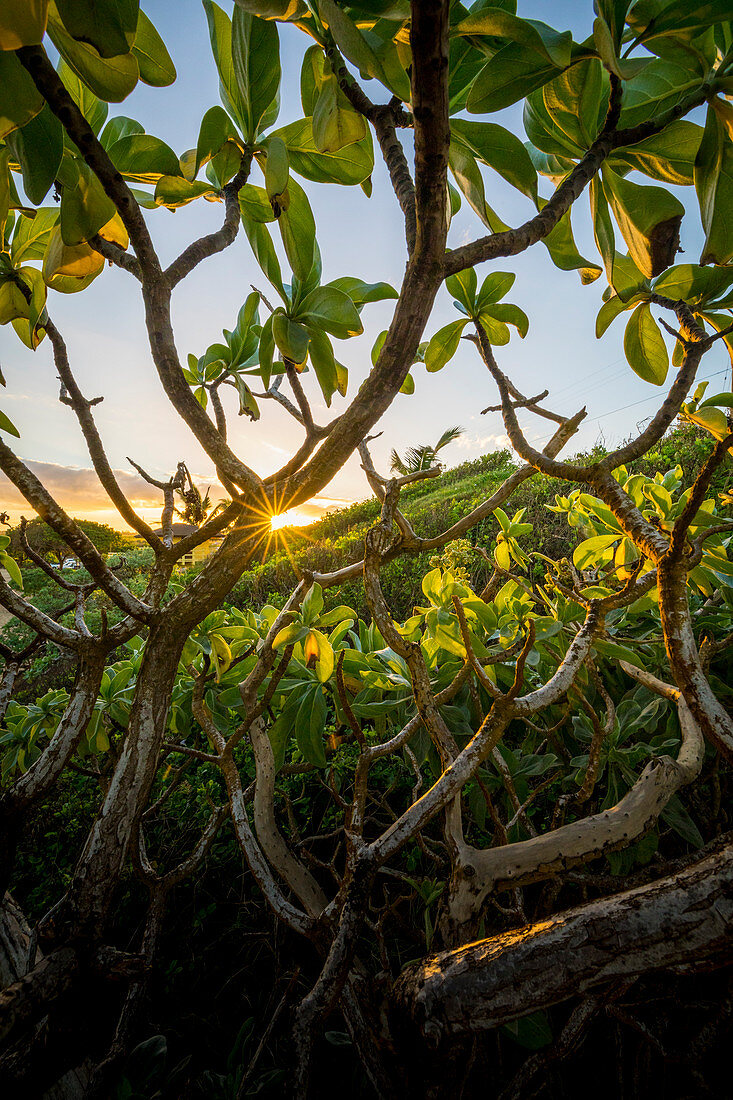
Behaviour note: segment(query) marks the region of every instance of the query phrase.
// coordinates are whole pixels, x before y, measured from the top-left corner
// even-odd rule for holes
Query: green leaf
[[[629,309],[635,301],[632,297],[631,302],[626,302],[614,293],[601,307],[597,315],[595,329],[596,337],[599,339],[603,336],[613,321],[623,312]]]
[[[650,287],[650,280],[646,279],[629,255],[616,252],[614,259],[610,285],[615,292],[623,301],[628,302],[635,296],[639,294],[648,294]]]
[[[271,20],[290,21],[302,18],[308,15],[308,7],[300,0],[235,0],[236,4],[243,10],[252,14],[256,14],[265,19]]]
[[[546,62],[559,68],[569,65],[571,60],[572,36],[570,32],[558,32],[541,21],[522,19],[500,7],[486,7],[453,26],[452,33],[459,35],[487,35],[506,39],[538,54]]]
[[[519,45],[513,43],[500,49],[483,68],[474,80],[469,90],[466,105],[468,112],[480,114],[495,112],[513,104],[558,75],[561,69],[552,64],[548,64],[542,56]]]
[[[124,137],[134,134],[145,134],[144,127],[140,123],[133,119],[123,116],[118,116],[111,119],[104,128],[100,136],[100,142],[107,152],[114,143]]]
[[[26,124],[42,110],[44,102],[32,79],[13,52],[0,50],[0,139],[4,138],[15,129]]]
[[[6,229],[11,203],[15,199],[11,194],[12,178],[9,167],[10,161],[10,150],[7,146],[0,146],[0,249],[6,249]]]
[[[449,166],[460,189],[466,197],[469,203],[484,224],[493,232],[500,232],[509,228],[486,202],[484,183],[476,158],[461,141],[452,140],[449,147]]]
[[[619,124],[619,129],[632,128],[676,106],[692,91],[699,88],[701,83],[700,77],[679,65],[663,60],[654,60],[638,75],[631,80],[625,82],[622,108]]]
[[[21,290],[11,278],[0,278],[0,325],[4,325],[17,318],[29,318],[29,307],[25,297]]]
[[[292,179],[288,189],[290,200],[289,207],[281,212],[278,222],[286,255],[295,275],[304,282],[308,278],[316,256],[315,223],[308,198],[302,188]]]
[[[277,137],[271,137],[268,143],[265,171],[265,179],[267,195],[271,199],[281,195],[287,188],[289,176],[289,164],[287,150],[283,141]]]
[[[212,0],[202,0],[208,23],[211,46],[220,81],[220,95],[223,105],[243,132],[247,133],[249,126],[249,105],[240,87],[233,56],[232,25],[228,15]]]
[[[101,100],[82,82],[76,74],[62,58],[58,66],[58,74],[70,95],[90,125],[95,134],[98,135],[107,118],[108,112],[108,104]]]
[[[344,605],[339,605],[319,617],[319,626],[325,629],[336,625],[340,625],[347,621],[356,622],[358,617],[356,613],[351,607]]]
[[[601,268],[597,265],[586,259],[579,253],[575,244],[569,210],[547,236],[543,238],[543,243],[547,249],[554,264],[562,270],[579,270],[582,284],[586,284],[594,281],[601,275]],[[540,208],[546,203],[540,198],[539,203]]]
[[[213,194],[214,190],[208,182],[202,181],[195,181],[191,182],[179,176],[162,175],[157,181],[154,194],[155,204],[173,210],[184,206],[205,194]]]
[[[668,269],[653,282],[653,292],[676,300],[681,299],[692,305],[703,305],[716,298],[733,284],[733,271],[729,268],[720,268],[690,264],[680,264]]]
[[[397,52],[393,42],[385,42],[381,45],[380,56],[350,17],[332,0],[319,0],[318,9],[321,20],[328,26],[343,55],[369,77],[376,78],[403,101],[409,101],[411,94],[409,78],[399,62]]]
[[[260,417],[260,413],[259,406],[249,387],[240,374],[235,374],[231,381],[237,391],[239,398],[239,415],[246,415],[253,421],[257,421]]]
[[[617,53],[625,27],[625,19],[631,0],[596,0],[596,9],[608,28],[611,36],[612,41]]]
[[[704,840],[698,828],[678,796],[674,795],[667,803],[661,814],[662,820],[674,830],[679,836],[693,847],[701,849],[704,845]]]
[[[701,264],[726,264],[733,256],[733,227],[730,216],[731,203],[733,203],[733,144],[729,138],[723,121],[712,105],[708,105],[705,128],[695,163],[694,178],[700,209],[701,220],[706,237],[700,260]]]
[[[41,44],[46,28],[48,0],[5,0],[0,11],[0,51],[13,51],[28,45],[36,45]]]
[[[303,600],[301,611],[301,616],[304,622],[309,625],[316,621],[320,615],[323,609],[323,596],[321,584],[314,582],[308,590]]]
[[[645,43],[657,37],[670,35],[675,37],[679,36],[681,31],[701,30],[716,23],[730,21],[733,17],[733,3],[729,0],[671,0],[660,9],[658,5],[636,4],[628,20],[639,40]]]
[[[386,282],[367,283],[362,280],[352,276],[345,276],[330,282],[326,285],[342,291],[350,297],[358,310],[365,304],[388,299],[397,299],[399,295],[396,289]]]
[[[474,268],[467,268],[447,278],[445,284],[448,291],[463,306],[470,317],[476,312],[477,276]]]
[[[510,333],[507,325],[503,322],[495,319],[492,315],[494,306],[491,311],[482,311],[479,316],[480,323],[490,343],[494,346],[504,346],[509,343],[510,337]]]
[[[350,297],[345,293],[331,286],[323,286],[317,288],[307,295],[299,308],[299,316],[304,316],[309,321],[340,339],[345,339],[361,334],[364,329],[356,308]]]
[[[468,323],[468,319],[462,319],[451,323],[438,331],[429,341],[425,354],[425,361],[426,369],[430,372],[436,372],[443,368],[454,355],[457,350],[464,327]]]
[[[490,307],[487,312],[494,319],[500,322],[510,324],[517,328],[521,338],[525,337],[528,331],[529,325],[529,320],[527,316],[521,308],[515,305],[507,303],[499,303]],[[485,319],[482,311],[482,321]]]
[[[258,263],[272,285],[276,287],[282,298],[287,301],[283,285],[281,270],[271,237],[265,225],[250,220],[241,205],[242,213],[242,220],[245,231]]]
[[[297,365],[304,363],[308,354],[309,334],[305,326],[288,318],[282,311],[278,310],[272,315],[272,330],[275,343],[284,357]]]
[[[273,370],[274,349],[273,324],[273,318],[271,314],[264,323],[260,337],[259,356],[260,373],[265,391],[269,387],[271,375]]]
[[[317,767],[325,767],[327,763],[325,753],[323,737],[325,731],[326,713],[326,702],[320,685],[309,691],[305,697],[298,712],[295,723],[296,741],[299,749],[306,761]]]
[[[268,116],[271,105],[278,100],[281,72],[280,65],[278,32],[275,24],[259,18],[237,7],[233,14],[231,45],[234,74],[236,78],[244,120],[243,132],[247,142],[254,142],[262,128],[263,118],[268,117],[268,125],[272,120]]]
[[[616,643],[607,639],[599,638],[594,640],[593,647],[599,654],[608,658],[615,664],[622,660],[645,670],[646,663],[643,657],[638,654],[635,650],[627,646]]]
[[[16,427],[8,417],[0,410],[0,431],[4,431],[20,439],[20,433]]]
[[[112,58],[129,52],[134,42],[138,19],[139,0],[56,0],[56,7],[67,31],[75,40],[92,45],[103,58]]]
[[[47,289],[41,271],[37,268],[28,266],[20,268],[18,275],[32,292],[28,307],[29,329],[32,334],[44,311],[46,305]]]
[[[114,204],[104,191],[98,179],[83,160],[75,160],[73,166],[77,181],[71,186],[64,184],[62,192],[60,211],[60,226],[63,243],[71,246],[87,241],[112,219],[116,211]]]
[[[613,172],[608,166],[604,166],[602,175],[604,192],[632,258],[645,276],[651,278],[659,274],[672,264],[679,247],[679,232],[684,210],[682,203],[674,196],[663,188],[635,184]]]
[[[263,224],[275,221],[275,214],[267,193],[264,189],[251,184],[247,184],[239,191],[239,201],[243,219],[256,223]]]
[[[650,305],[643,301],[635,309],[626,327],[624,338],[624,349],[627,360],[632,368],[642,379],[655,385],[662,385],[666,378],[669,366],[668,352],[658,326],[651,313]]]
[[[319,91],[324,79],[324,72],[325,58],[322,48],[318,45],[313,45],[306,50],[303,59],[301,68],[300,87],[301,100],[304,116],[308,117],[312,116],[319,96]]]
[[[23,580],[21,572],[17,563],[7,552],[0,550],[0,564],[8,573],[12,581],[21,589],[23,589]],[[18,435],[17,430],[13,433]],[[0,429],[3,425],[0,422]],[[8,423],[7,418],[3,417]]]
[[[158,87],[168,86],[174,82],[177,75],[175,67],[161,36],[147,15],[140,9],[138,16],[137,30],[132,51],[138,63],[141,81],[151,86]]]
[[[272,644],[272,648],[276,650],[297,642],[303,639],[307,633],[307,628],[300,622],[294,622],[282,628],[275,637]]]
[[[100,273],[104,266],[104,258],[85,243],[73,246],[64,245],[59,227],[54,227],[50,234],[43,264],[43,275],[47,285],[65,292],[72,292],[85,288],[93,278]],[[71,282],[58,282],[66,276]]]
[[[692,184],[695,162],[703,134],[703,128],[686,120],[678,120],[667,125],[662,132],[629,147],[617,150],[609,162],[616,169],[618,162],[644,173],[653,179],[683,186]]]
[[[553,1034],[546,1013],[542,1011],[538,1011],[502,1026],[502,1030],[521,1046],[531,1050],[538,1050],[552,1042]]]
[[[510,184],[536,202],[537,196],[537,172],[525,147],[519,138],[503,127],[492,123],[484,123],[454,118],[451,122],[451,139],[461,141],[472,154],[499,174]]]
[[[619,58],[619,44],[614,38],[605,19],[599,17],[594,20],[593,29],[593,38],[594,44],[606,70],[624,80],[632,79],[646,68],[650,62],[650,58]]]
[[[271,136],[281,137],[287,147],[291,170],[311,181],[351,185],[360,184],[370,176],[374,167],[374,157],[370,132],[368,128],[364,139],[336,151],[320,151],[315,144],[311,118],[304,118],[279,129]]]
[[[52,230],[58,223],[59,213],[57,208],[48,207],[38,209],[33,217],[20,217],[16,223],[11,248],[11,256],[16,265],[31,260],[43,260]]]
[[[612,557],[610,549],[618,540],[620,536],[616,533],[594,536],[578,544],[573,553],[573,563],[578,570],[585,570],[603,562],[610,561]]]
[[[314,107],[312,119],[314,144],[320,152],[334,152],[363,139],[366,133],[366,123],[364,117],[353,109],[341,91],[335,76],[329,75],[323,79]]]
[[[268,736],[272,745],[275,769],[279,770],[284,764],[286,751],[294,732],[295,720],[302,701],[301,697],[292,691],[287,702],[268,731]],[[239,694],[238,689],[236,689],[237,697]]]
[[[241,149],[240,144],[230,140],[219,151],[206,165],[206,177],[220,191],[239,171],[241,164]]]
[[[338,376],[336,363],[332,346],[328,336],[317,328],[308,325],[309,338],[308,353],[327,406],[330,407],[333,395],[338,389]]]
[[[590,206],[595,242],[603,261],[608,281],[613,285],[613,272],[616,249],[614,228],[607,201],[600,181],[597,177],[591,180],[589,190]]]
[[[199,131],[196,150],[195,174],[197,174],[202,164],[206,163],[214,157],[231,138],[235,143],[240,140],[239,135],[227,113],[218,105],[209,109],[203,117]]]
[[[43,201],[57,175],[63,152],[63,131],[60,123],[46,104],[41,112],[22,127],[7,135],[7,143],[20,165],[23,176],[23,185],[27,196],[31,203],[38,205]]]
[[[509,272],[491,272],[484,280],[477,297],[476,303],[480,311],[487,306],[497,303],[507,294],[514,284],[516,277],[515,273]]]
[[[107,58],[102,57],[94,46],[76,40],[67,32],[52,3],[49,9],[48,34],[59,53],[82,82],[99,98],[108,102],[121,102],[133,89],[139,80],[139,69],[136,57],[130,52]]]
[[[533,93],[526,98],[523,111],[523,125],[528,138],[535,147],[549,156],[568,158],[574,163],[582,156],[583,147],[580,142],[570,138],[552,117],[545,104],[543,94],[544,88]]]
[[[719,440],[726,438],[730,431],[726,417],[722,410],[712,407],[708,407],[691,413],[685,413],[685,418],[703,428]]]
[[[179,160],[173,150],[162,140],[151,135],[135,133],[121,138],[108,149],[109,155],[115,166],[126,179],[144,183],[155,183],[162,176],[182,176]]]

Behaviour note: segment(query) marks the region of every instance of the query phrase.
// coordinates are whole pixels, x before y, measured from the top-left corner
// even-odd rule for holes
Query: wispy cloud
[[[93,469],[31,460],[25,460],[26,465],[61,506],[75,517],[93,519],[121,528],[127,527],[114,510]],[[132,506],[148,521],[155,520],[162,505],[162,493],[148,484],[135,472],[116,469],[115,474],[120,487]],[[33,509],[13,483],[0,471],[0,511],[7,511],[15,523],[22,513],[32,517]],[[321,518],[325,513],[352,503],[349,499],[318,496],[298,507],[299,512],[315,519]],[[208,490],[214,503],[228,495],[214,476],[191,471],[193,480],[203,494]],[[164,480],[165,474],[151,470],[154,477]]]
[[[495,451],[510,448],[511,446],[508,436],[504,434],[491,433],[483,436],[469,435],[465,435],[459,438],[456,442],[456,446],[461,449],[472,452],[477,452]]]

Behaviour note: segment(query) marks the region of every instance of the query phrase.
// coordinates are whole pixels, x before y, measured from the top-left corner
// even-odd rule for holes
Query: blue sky
[[[500,350],[502,366],[526,393],[550,388],[552,407],[569,414],[585,403],[590,414],[576,440],[580,447],[622,439],[653,412],[661,391],[637,379],[622,359],[623,318],[598,342],[593,331],[604,280],[583,288],[577,274],[557,271],[541,244],[513,260],[501,261],[498,269],[516,271],[517,279],[508,299],[522,306],[530,317],[530,334]],[[203,486],[215,480],[212,465],[165,399],[149,355],[137,283],[123,271],[108,269],[83,294],[49,296],[53,317],[66,338],[78,380],[88,397],[105,396],[96,414],[113,467],[125,470],[127,454],[160,477],[184,459]],[[60,403],[47,341],[34,355],[22,347],[9,326],[0,330],[0,360],[8,383],[0,402],[22,432],[16,448],[23,458],[33,460],[70,511],[114,523],[114,514],[96,491],[82,439],[72,413]],[[467,434],[443,454],[450,465],[504,445],[500,414],[479,415],[497,397],[472,345],[464,345],[444,371],[432,376],[415,367],[416,395],[398,397],[377,428],[384,434],[372,447],[378,467],[386,471],[390,450],[436,439],[448,425],[462,424]],[[178,80],[168,89],[151,89],[141,83],[123,104],[111,105],[110,113],[133,116],[180,153],[195,145],[202,114],[220,99],[201,0],[146,0],[144,7],[161,31],[178,70]],[[315,215],[326,280],[347,274],[399,285],[405,261],[402,219],[382,165],[377,161],[371,200],[360,189],[305,183]],[[267,286],[242,233],[231,249],[201,265],[174,293],[174,322],[179,354],[202,353],[232,322],[252,283],[267,292]],[[231,440],[242,457],[261,474],[276,468],[301,441],[299,427],[270,402],[261,402],[263,416],[256,425],[231,413]],[[174,213],[162,209],[146,215],[162,258],[168,262],[191,240],[219,225],[222,206],[201,201]],[[591,31],[592,0],[519,0],[519,14],[542,19],[582,40]],[[389,323],[391,303],[378,303],[364,309],[365,336],[342,344],[337,353],[350,370],[350,395],[369,371],[372,340]],[[299,99],[300,59],[310,40],[287,26],[280,32],[283,75],[281,124],[303,115]],[[508,224],[519,224],[534,212],[530,202],[486,169],[487,200]],[[368,487],[354,457],[323,494],[324,502],[363,498]],[[696,262],[702,238],[694,194],[687,188],[680,261]],[[466,205],[451,225],[450,244],[461,244],[486,232]],[[573,217],[578,248],[590,259],[597,258],[584,196]],[[436,305],[427,335],[457,316],[444,289]],[[721,348],[706,356],[703,376],[725,370],[728,357]],[[522,133],[519,108],[490,117]],[[127,484],[148,517],[154,514],[140,484],[132,477]],[[530,438],[545,439],[547,421],[525,416]],[[21,503],[0,484],[0,504],[17,516]],[[314,393],[315,417],[324,421],[327,414]],[[337,396],[330,414],[340,411]],[[479,279],[491,269],[484,264]]]

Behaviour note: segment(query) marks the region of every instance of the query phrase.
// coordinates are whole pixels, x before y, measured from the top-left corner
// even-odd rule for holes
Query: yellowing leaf
[[[27,46],[40,44],[45,33],[48,9],[48,0],[3,0],[0,10],[0,51],[11,51]]]

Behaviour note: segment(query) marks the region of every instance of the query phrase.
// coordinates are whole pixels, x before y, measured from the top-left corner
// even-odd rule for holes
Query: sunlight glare
[[[300,512],[296,509],[290,509],[278,515],[273,515],[270,522],[271,530],[278,530],[285,527],[301,527],[306,526],[314,522],[317,517],[313,516],[308,516]]]

